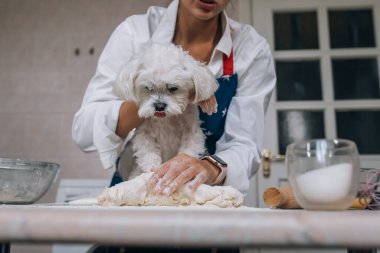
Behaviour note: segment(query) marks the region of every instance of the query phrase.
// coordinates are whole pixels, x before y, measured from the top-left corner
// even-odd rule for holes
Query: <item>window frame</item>
[[[335,112],[339,110],[374,110],[372,109],[380,110],[380,99],[342,100],[334,100],[334,94],[332,66],[332,59],[347,59],[372,57],[377,59],[379,75],[380,75],[380,1],[372,0],[348,0],[344,1],[338,0],[290,0],[286,1],[280,0],[252,0],[250,4],[251,12],[251,22],[259,33],[266,38],[272,49],[274,60],[302,60],[319,59],[321,64],[321,70],[322,92],[323,99],[319,101],[277,101],[276,92],[273,93],[266,120],[266,125],[267,133],[265,137],[265,146],[270,147],[273,153],[277,153],[279,145],[277,126],[277,111],[282,110],[324,110],[325,131],[326,138],[337,138],[335,118]],[[376,48],[356,48],[334,49],[330,48],[330,44],[328,20],[328,10],[339,10],[362,9],[369,8],[373,10],[373,15],[375,34]],[[291,11],[316,11],[318,20],[319,44],[320,48],[316,50],[293,50],[275,51],[274,41],[273,12],[288,12]],[[372,161],[378,165],[380,161],[380,154],[378,155],[361,155],[367,161]],[[248,13],[242,14],[243,20],[247,20]],[[247,8],[247,3],[240,10]]]

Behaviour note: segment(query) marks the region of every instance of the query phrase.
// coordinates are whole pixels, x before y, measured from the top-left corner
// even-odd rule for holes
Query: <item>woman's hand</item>
[[[219,169],[209,162],[205,160],[200,160],[182,153],[180,153],[157,168],[153,170],[154,173],[149,181],[154,193],[158,194],[171,195],[179,189],[186,183],[190,181],[189,188],[194,192],[202,183],[210,184],[214,182],[219,174]]]

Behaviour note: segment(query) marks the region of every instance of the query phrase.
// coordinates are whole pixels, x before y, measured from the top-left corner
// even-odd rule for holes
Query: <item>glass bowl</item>
[[[349,140],[337,139],[314,139],[288,145],[286,152],[286,163],[289,181],[295,197],[300,206],[305,209],[314,210],[344,210],[350,207],[358,191],[360,166],[359,165],[359,155],[355,143]]]
[[[59,164],[48,162],[6,158],[0,158],[0,204],[28,204],[33,203],[43,196],[50,188],[53,183],[56,179],[59,171]]]

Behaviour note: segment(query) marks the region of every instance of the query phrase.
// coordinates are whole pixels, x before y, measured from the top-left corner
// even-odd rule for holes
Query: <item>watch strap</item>
[[[202,160],[206,160],[214,165],[218,168],[220,169],[220,170],[219,174],[215,180],[211,185],[217,185],[221,183],[225,178],[227,174],[227,163],[226,163],[221,159],[215,155],[211,155],[207,156],[204,156],[199,159]]]

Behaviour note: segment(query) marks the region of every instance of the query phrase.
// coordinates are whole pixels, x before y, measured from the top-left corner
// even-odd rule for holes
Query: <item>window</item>
[[[316,1],[305,1],[301,7],[299,1],[290,1],[286,3],[279,1],[271,1],[273,25],[272,32],[274,55],[278,81],[275,96],[277,138],[278,151],[284,153],[287,145],[298,140],[316,138],[344,138],[354,140],[357,144],[361,154],[380,155],[380,135],[376,129],[380,128],[380,97],[379,66],[380,52],[377,39],[380,35],[376,33],[376,19],[380,20],[375,14],[379,7],[380,3],[372,0],[347,4],[343,1],[330,0],[322,2]]]
[[[319,48],[318,30],[317,23],[317,15],[315,11],[310,12],[296,12],[274,13],[275,46],[276,50],[286,50],[309,49],[315,49]]]

